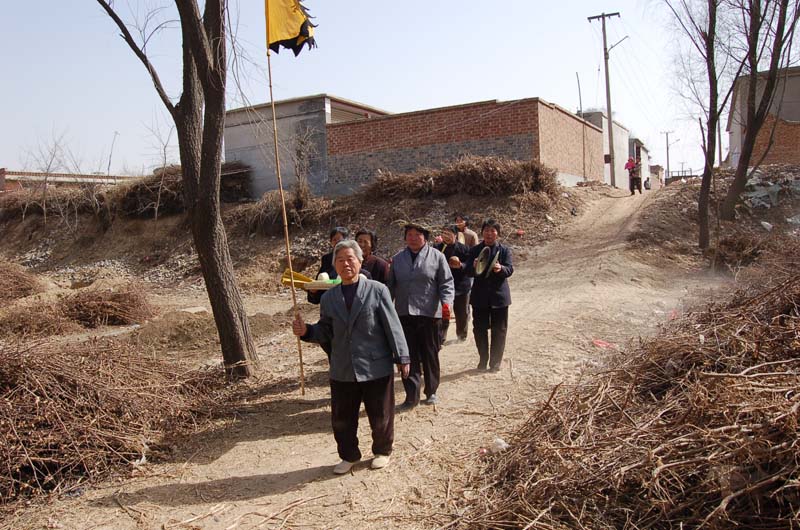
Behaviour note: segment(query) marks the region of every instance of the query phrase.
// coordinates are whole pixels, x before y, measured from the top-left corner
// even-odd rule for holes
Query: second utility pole
[[[605,71],[607,110],[608,118],[609,154],[610,174],[610,185],[615,188],[615,161],[612,112],[611,103],[610,83],[609,74],[609,51],[607,46],[606,27],[605,19],[614,16],[620,17],[619,12],[609,13],[610,14],[603,13],[597,16],[587,17],[590,22],[595,19],[601,19],[602,25]]]

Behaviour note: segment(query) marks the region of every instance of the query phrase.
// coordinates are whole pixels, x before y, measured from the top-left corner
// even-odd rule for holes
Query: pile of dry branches
[[[150,356],[139,355],[124,344],[110,341],[96,341],[82,344],[62,345],[29,344],[25,345],[0,345],[0,504],[43,492],[65,492],[79,484],[103,476],[116,468],[143,462],[166,433],[187,432],[197,428],[197,421],[216,409],[224,379],[220,369],[177,373],[176,369]]]
[[[366,195],[376,197],[391,197],[396,199],[432,196],[448,196],[460,193],[476,196],[503,196],[539,192],[555,198],[561,191],[554,171],[536,162],[512,160],[498,157],[465,156],[441,169],[423,169],[410,174],[383,172],[363,190]]]
[[[42,291],[43,287],[40,281],[23,267],[7,261],[0,260],[0,303],[4,303],[31,295]]]
[[[137,218],[148,218],[179,213],[185,210],[181,172],[180,166],[170,166],[157,169],[154,174],[120,186],[112,191],[115,203],[124,216]]]
[[[462,527],[503,528],[660,528],[685,527],[796,528],[800,507],[800,279],[795,273],[763,289],[735,294],[729,303],[710,306],[706,311],[690,314],[653,339],[613,361],[609,369],[572,388],[556,387],[550,398],[515,435],[509,450],[493,459],[471,483],[482,494],[458,521]]]
[[[227,226],[240,227],[248,233],[259,233],[267,235],[281,234],[283,227],[280,193],[276,191],[265,192],[258,202],[241,205],[229,211],[224,218]],[[330,201],[312,195],[307,185],[294,186],[286,195],[287,218],[290,226],[302,227],[306,224],[312,225],[319,222],[330,209]]]
[[[59,335],[80,331],[82,327],[67,317],[59,303],[41,303],[33,305],[17,305],[0,311],[0,337],[41,337]]]
[[[59,304],[60,312],[69,319],[79,323],[85,327],[92,328],[104,325],[127,325],[141,322],[153,315],[153,309],[146,299],[141,290],[132,285],[128,285],[123,288],[112,290],[100,290],[86,289],[63,299]]]

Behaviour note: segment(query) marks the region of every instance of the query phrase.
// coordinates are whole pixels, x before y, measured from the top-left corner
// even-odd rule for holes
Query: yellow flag
[[[299,0],[265,0],[265,5],[267,36],[267,47],[277,53],[281,46],[292,50],[296,57],[306,43],[310,49],[316,45],[313,35],[315,25],[311,24],[308,12]]]

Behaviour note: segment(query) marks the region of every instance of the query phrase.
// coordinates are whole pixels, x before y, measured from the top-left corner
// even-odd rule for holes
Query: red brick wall
[[[769,144],[769,140],[774,126],[773,142],[763,162],[765,164],[800,164],[800,123],[787,121],[776,118],[774,114],[769,114],[757,137],[751,162],[756,163],[761,157]]]
[[[504,102],[490,101],[421,111],[339,124],[328,124],[327,129],[327,150],[329,155],[336,155],[449,143],[537,133],[536,98]]]
[[[603,179],[603,139],[601,130],[556,106],[540,101],[538,108],[539,123],[538,150],[540,162],[561,172],[578,177],[599,181]]]

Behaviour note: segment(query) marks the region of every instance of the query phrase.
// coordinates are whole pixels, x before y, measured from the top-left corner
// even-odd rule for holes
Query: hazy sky
[[[317,50],[304,50],[297,59],[287,50],[272,58],[276,100],[326,92],[396,113],[485,100],[539,97],[575,112],[580,107],[576,72],[580,79],[583,108],[605,107],[601,27],[599,21],[587,22],[588,16],[619,11],[621,16],[607,20],[609,46],[623,40],[611,52],[612,107],[616,119],[648,145],[653,163],[665,164],[664,130],[672,130],[671,169],[698,167],[702,161],[696,118],[690,118],[676,88],[675,43],[668,15],[658,0],[563,0],[555,3],[532,0],[481,1],[475,0],[304,0],[316,23]],[[94,0],[31,0],[24,2],[5,2],[0,45],[3,75],[0,90],[0,167],[36,169],[30,154],[56,136],[62,138],[85,171],[106,171],[112,141],[116,136],[111,167],[115,173],[149,170],[160,161],[160,146],[169,129],[169,120],[144,68],[119,37],[114,25]],[[229,76],[229,108],[268,101],[265,54],[263,1],[231,0],[233,25],[243,52],[235,77]],[[174,25],[151,39],[148,49],[171,96],[180,94],[180,58],[179,35]],[[116,1],[124,18],[131,23],[156,6],[165,6],[161,20],[175,17],[173,4],[166,1]]]

